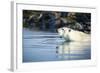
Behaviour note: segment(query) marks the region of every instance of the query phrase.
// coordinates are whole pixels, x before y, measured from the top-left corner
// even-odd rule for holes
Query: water
[[[90,41],[86,42],[65,42],[64,39],[60,38],[59,37],[57,34],[57,33],[46,32],[40,31],[35,31],[27,29],[24,28],[23,31],[23,62],[34,62],[49,61],[57,61],[72,60],[82,60],[91,59],[91,48]]]

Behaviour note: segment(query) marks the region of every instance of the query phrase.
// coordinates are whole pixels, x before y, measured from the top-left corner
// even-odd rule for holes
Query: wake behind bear
[[[76,30],[66,27],[62,27],[58,29],[57,29],[59,36],[63,38],[67,41],[90,41],[90,37],[91,35],[90,34],[86,34],[86,33]]]

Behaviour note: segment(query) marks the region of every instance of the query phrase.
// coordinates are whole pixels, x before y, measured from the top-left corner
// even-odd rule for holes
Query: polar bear
[[[58,29],[57,29],[59,36],[63,38],[67,41],[90,41],[90,39],[91,35],[89,34],[87,34],[83,32],[71,29],[72,28],[63,27]]]

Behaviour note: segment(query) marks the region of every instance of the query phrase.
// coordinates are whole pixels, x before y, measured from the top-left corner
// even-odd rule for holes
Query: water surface
[[[41,31],[37,31],[26,29],[24,27],[23,32],[23,62],[34,62],[49,61],[56,61],[71,60],[82,60],[91,59],[91,48],[90,41],[86,42],[65,42],[64,39],[58,37],[60,36],[56,35],[58,34],[56,33]]]

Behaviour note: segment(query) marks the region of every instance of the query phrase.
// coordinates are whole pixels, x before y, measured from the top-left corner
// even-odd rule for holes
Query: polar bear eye
[[[64,30],[63,27],[62,30]]]
[[[69,29],[69,32],[71,32],[71,29]]]

